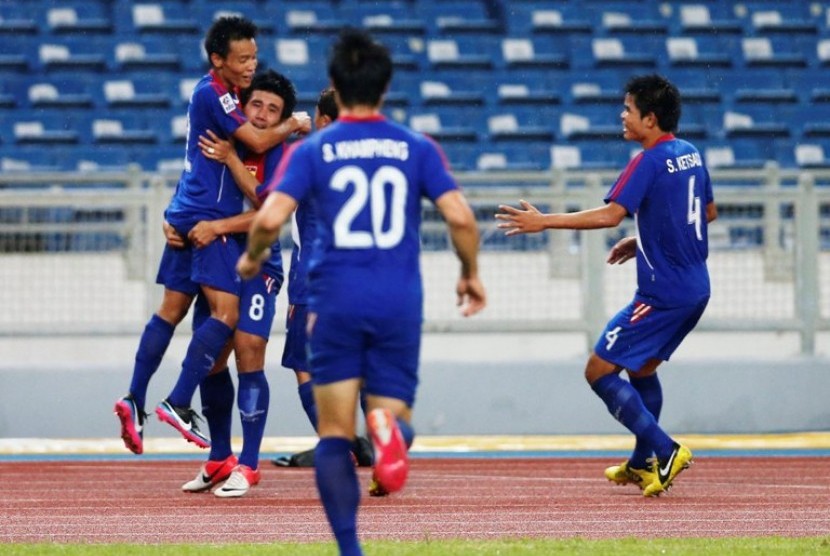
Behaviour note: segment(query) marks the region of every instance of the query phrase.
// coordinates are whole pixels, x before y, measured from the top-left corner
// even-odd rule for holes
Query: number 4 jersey
[[[710,296],[710,284],[706,261],[708,253],[706,206],[713,201],[712,184],[699,151],[691,144],[667,133],[654,146],[633,157],[604,200],[622,205],[635,220],[638,249],[637,255],[638,295],[656,307],[674,307],[694,303]]]
[[[379,116],[361,119],[346,116],[297,144],[284,158],[270,186],[300,202],[309,198],[317,217],[316,235],[309,258],[309,310],[318,313],[334,312],[368,316],[392,316],[422,319],[422,289],[419,260],[420,243],[421,201],[424,196],[434,202],[443,194],[458,187],[449,172],[443,152],[432,140]]]

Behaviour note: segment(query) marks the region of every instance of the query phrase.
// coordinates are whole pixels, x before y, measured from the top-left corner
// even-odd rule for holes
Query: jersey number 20
[[[399,244],[403,236],[405,227],[405,214],[407,190],[407,178],[400,169],[392,166],[381,166],[370,178],[361,167],[354,166],[345,166],[334,173],[329,186],[336,191],[345,191],[350,184],[354,189],[333,222],[334,243],[337,248],[371,248],[390,249]],[[366,207],[368,203],[371,219],[371,231],[354,230],[354,220]],[[388,228],[384,230],[384,223],[387,219],[388,212]],[[389,190],[389,203],[387,207],[387,186]]]

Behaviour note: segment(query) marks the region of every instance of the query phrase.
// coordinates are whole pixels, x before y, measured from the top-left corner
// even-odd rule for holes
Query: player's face
[[[645,137],[645,133],[647,129],[646,119],[641,114],[635,103],[633,95],[625,94],[624,107],[620,115],[623,127],[623,137],[627,140],[641,142]]]
[[[223,58],[213,53],[211,60],[216,71],[225,83],[242,89],[249,87],[257,67],[257,47],[254,39],[242,39],[229,42],[229,51],[227,57]]]
[[[321,114],[319,108],[315,108],[314,125],[317,130],[320,130],[324,128],[332,122],[331,118],[325,115]]]
[[[284,101],[282,97],[271,92],[260,90],[254,90],[243,110],[246,116],[255,127],[262,129],[278,125],[281,120],[282,111],[284,106]]]

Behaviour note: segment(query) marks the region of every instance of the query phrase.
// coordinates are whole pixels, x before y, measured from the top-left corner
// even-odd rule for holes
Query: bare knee
[[[621,372],[621,367],[620,367],[613,363],[605,360],[592,352],[586,364],[584,375],[587,382],[592,385],[598,380],[607,375]]]

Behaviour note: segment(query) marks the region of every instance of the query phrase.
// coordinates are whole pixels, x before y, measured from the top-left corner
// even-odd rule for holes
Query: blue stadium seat
[[[166,84],[170,79],[166,76],[149,79],[107,79],[101,85],[104,100],[109,108],[163,108],[171,105],[170,86]]]
[[[38,23],[32,12],[31,7],[21,2],[3,2],[0,6],[0,36],[18,36],[32,34],[36,34],[39,28]]]
[[[502,58],[507,69],[516,71],[520,73],[528,68],[549,69],[561,69],[568,68],[570,64],[568,54],[563,54],[564,48],[564,42],[556,45],[554,37],[529,38],[525,37],[508,37],[501,40]]]
[[[101,2],[85,2],[76,2],[71,5],[64,5],[48,8],[46,12],[46,22],[50,31],[55,34],[96,33],[108,33],[112,32],[114,25]]]
[[[93,97],[87,88],[86,81],[79,79],[59,79],[32,79],[28,85],[27,90],[27,95],[29,106],[43,108],[63,108],[67,109],[88,108],[93,107]]]
[[[188,6],[172,2],[164,2],[160,2],[133,4],[129,5],[129,16],[123,15],[122,17],[129,17],[132,22],[132,28],[139,33],[190,34],[198,35],[202,32],[200,22],[191,14]]]
[[[56,71],[79,72],[83,71],[102,72],[108,69],[106,47],[110,42],[100,37],[88,37],[80,38],[76,36],[62,36],[60,37],[52,37],[39,44],[37,51],[38,67],[43,71],[49,72]]]
[[[151,71],[157,74],[160,72],[179,71],[184,65],[179,49],[178,41],[152,39],[152,38],[122,40],[112,43],[111,48],[113,63],[113,67],[123,72],[134,70],[145,71]]]
[[[433,39],[427,41],[427,57],[430,67],[437,70],[448,69],[486,70],[494,67],[498,45],[494,42],[485,37],[458,39]]]
[[[692,35],[739,35],[743,33],[743,23],[737,19],[731,11],[732,4],[723,2],[709,2],[701,1],[696,3],[676,5],[678,27],[674,27],[675,34]]]

